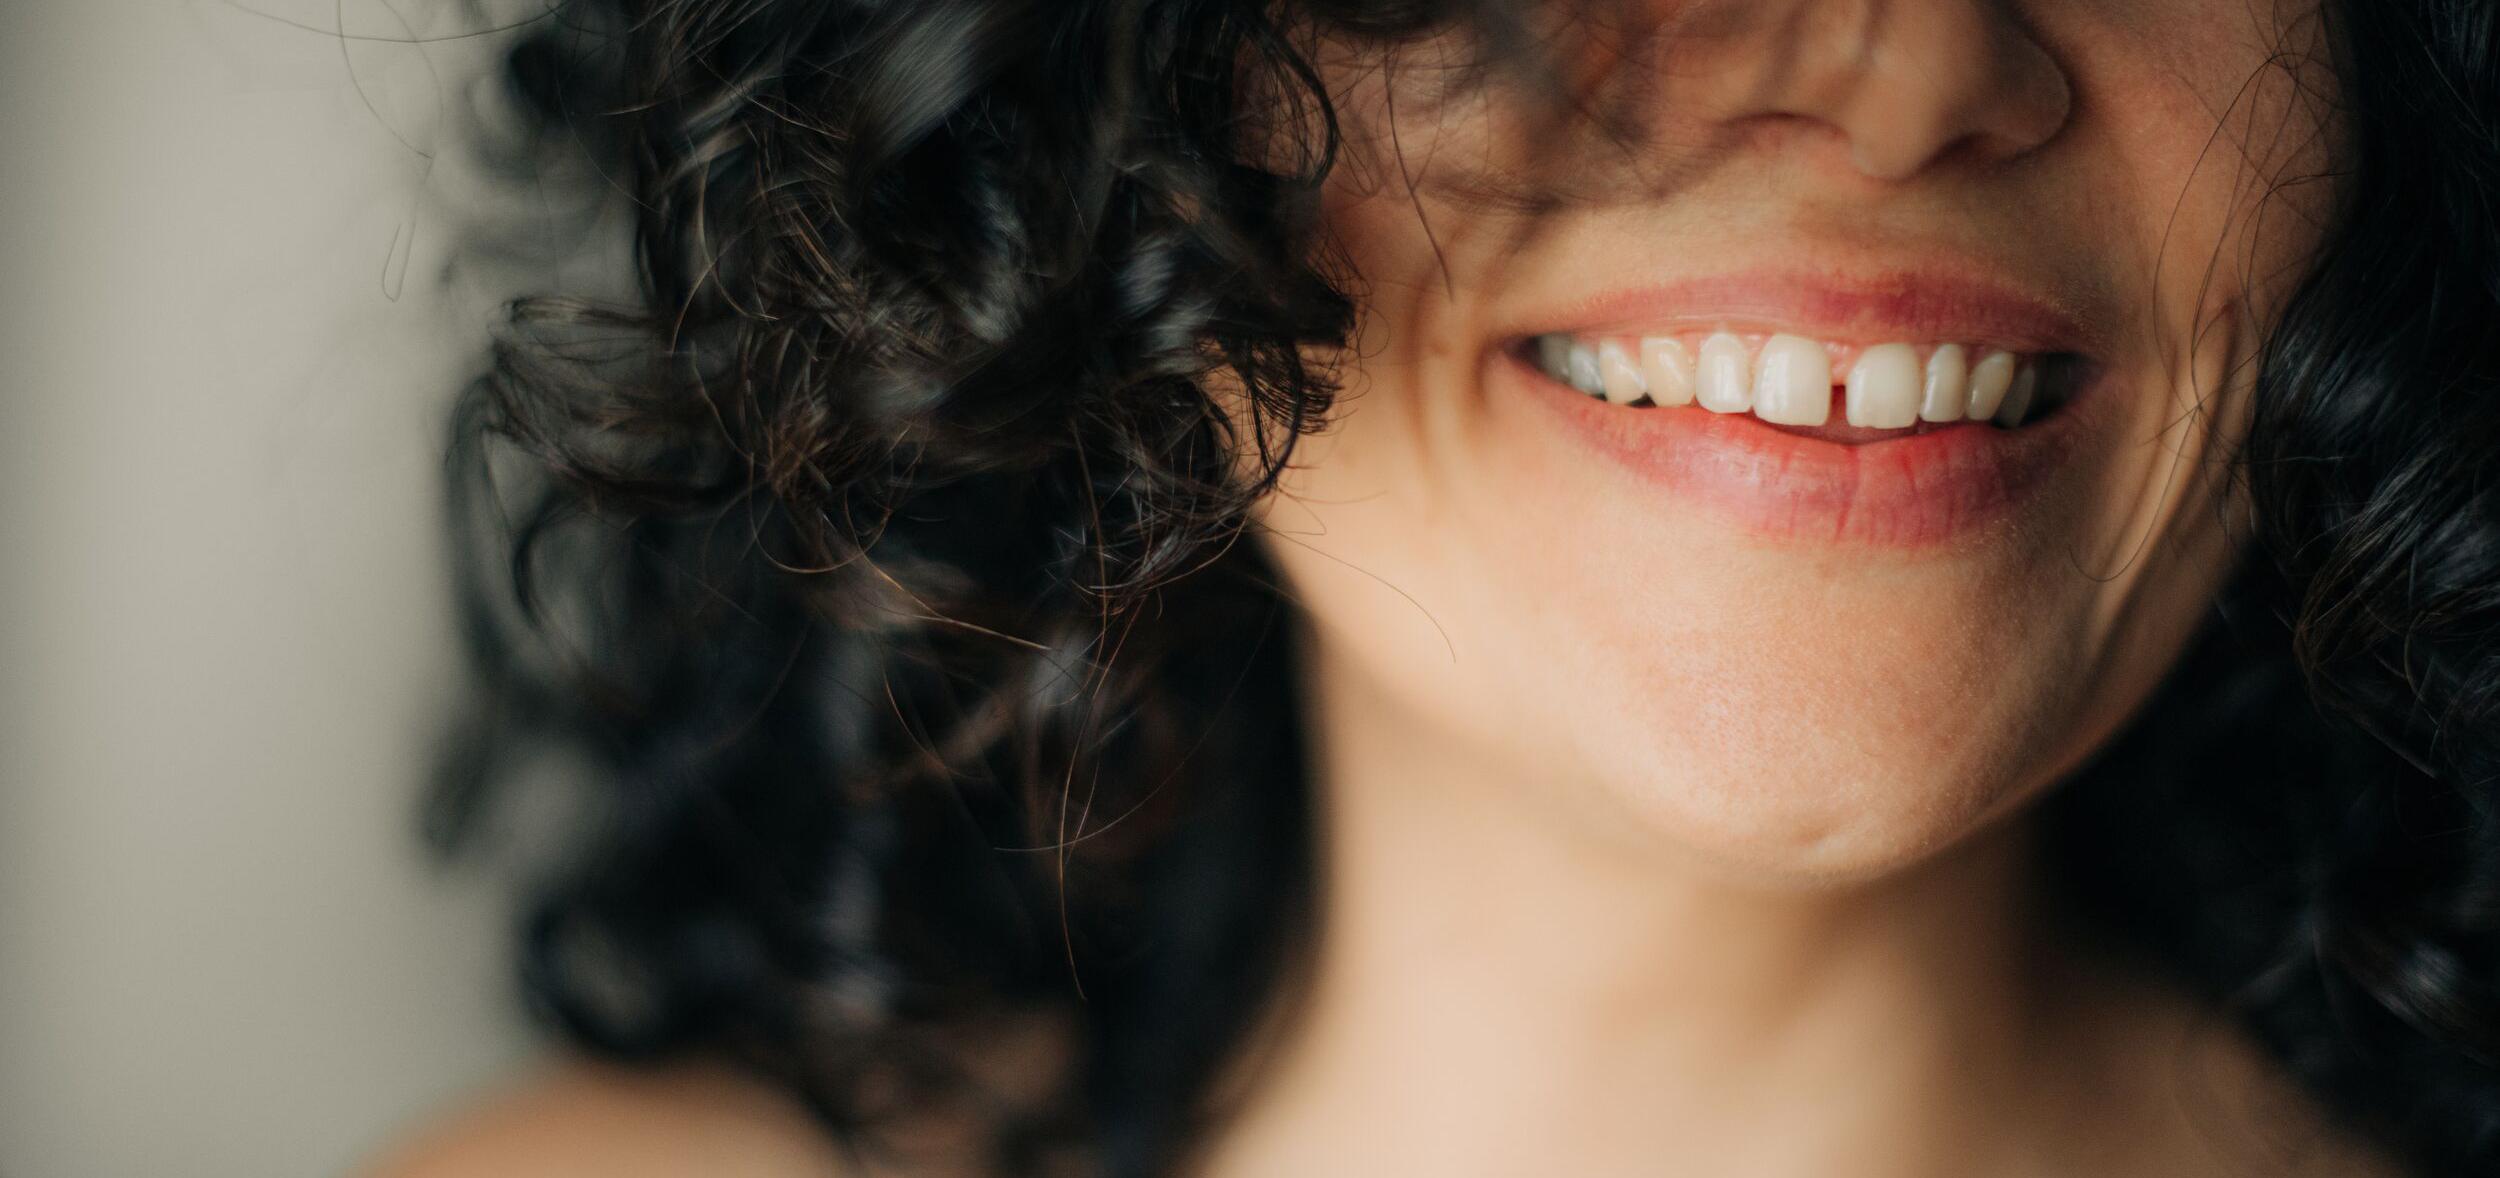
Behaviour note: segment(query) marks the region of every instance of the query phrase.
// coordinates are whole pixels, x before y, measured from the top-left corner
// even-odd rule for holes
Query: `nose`
[[[1731,38],[1714,38],[1724,70],[1715,70],[1727,119],[1742,121],[1806,120],[1838,134],[1856,171],[1878,180],[1904,180],[1959,152],[2000,159],[2023,155],[2055,137],[2068,121],[2073,96],[2064,69],[2002,0],[1733,0],[1718,14]]]

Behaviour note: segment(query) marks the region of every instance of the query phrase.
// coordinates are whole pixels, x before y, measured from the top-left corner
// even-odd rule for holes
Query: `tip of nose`
[[[1749,114],[1776,113],[1823,124],[1847,142],[1850,163],[1864,177],[1887,182],[1906,180],[1948,158],[2008,158],[2023,155],[2055,139],[2070,117],[2074,95],[2063,66],[2031,33],[2010,16],[1946,5],[1847,21],[1782,26],[1790,41],[1787,51],[1750,76],[1754,89],[1736,108]]]
[[[2068,120],[2070,97],[2061,79],[2051,76],[2033,80],[2016,99],[1993,104],[1971,103],[1972,109],[1935,111],[1926,119],[1906,118],[1898,109],[1886,115],[1872,113],[1843,120],[1841,129],[1848,141],[1852,166],[1867,178],[1900,182],[1955,156],[2017,158],[2055,139]]]

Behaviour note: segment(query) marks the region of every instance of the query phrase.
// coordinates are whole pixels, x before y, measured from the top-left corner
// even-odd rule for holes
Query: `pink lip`
[[[1607,291],[1570,307],[1553,324],[1533,328],[1531,334],[1550,332],[1594,333],[1658,328],[1727,326],[1789,332],[1842,342],[1964,342],[2032,352],[2092,352],[2097,342],[2081,319],[2050,299],[2034,296],[1979,274],[1948,270],[1887,270],[1841,276],[1799,271],[1754,272]]]
[[[1576,452],[1594,451],[1672,498],[1709,505],[1757,536],[1779,540],[1901,547],[1937,545],[2012,516],[2080,447],[2106,402],[2105,375],[2090,379],[2056,413],[2016,430],[1969,422],[1855,445],[1785,432],[1746,414],[1717,414],[1695,406],[1634,408],[1604,402],[1548,378],[1511,346],[1489,353],[1487,377],[1498,399],[1525,407]],[[1753,275],[1603,294],[1537,331],[1592,333],[1712,325],[1786,331],[1837,340],[1970,341],[2034,352],[2085,351],[2093,339],[2074,317],[2047,303],[1965,275],[1890,275],[1856,281]]]

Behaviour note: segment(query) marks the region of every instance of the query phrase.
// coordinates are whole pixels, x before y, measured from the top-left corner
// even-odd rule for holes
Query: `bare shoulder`
[[[365,1171],[365,1178],[483,1178],[521,1175],[566,1178],[837,1178],[848,1172],[833,1142],[797,1104],[762,1084],[724,1067],[688,1064],[647,1070],[568,1060],[545,1068],[428,1127]]]

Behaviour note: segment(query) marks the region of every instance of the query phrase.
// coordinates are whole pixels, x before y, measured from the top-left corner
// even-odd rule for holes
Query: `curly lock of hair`
[[[1285,603],[1255,545],[1237,543],[1247,510],[1330,412],[1337,374],[1312,360],[1348,335],[1356,276],[1331,265],[1315,211],[1338,131],[1303,35],[1319,27],[1390,41],[1460,19],[1502,29],[1501,3],[1293,4],[1207,0],[573,0],[514,44],[505,79],[541,130],[586,153],[632,206],[639,299],[625,306],[554,294],[515,301],[488,368],[455,414],[451,525],[478,694],[433,795],[432,834],[447,849],[473,842],[536,752],[556,748],[588,765],[595,802],[530,898],[520,956],[530,999],[576,1042],[625,1059],[722,1052],[781,1081],[856,1150],[875,1152],[882,1123],[934,1109],[984,1128],[982,1164],[1001,1172],[1159,1173],[1188,1142],[1210,1078],[1267,995],[1308,912],[1310,852]],[[2139,719],[2047,804],[2055,864],[2079,911],[2243,1019],[2319,1097],[2430,1175],[2500,1173],[2500,274],[2500,2],[2346,0],[2330,6],[2356,145],[2334,234],[2261,356],[2256,414],[2237,468],[2257,509],[2246,561],[2198,642]],[[981,1074],[977,1046],[1025,1016],[1062,1034],[1067,1067],[1029,1093]]]

